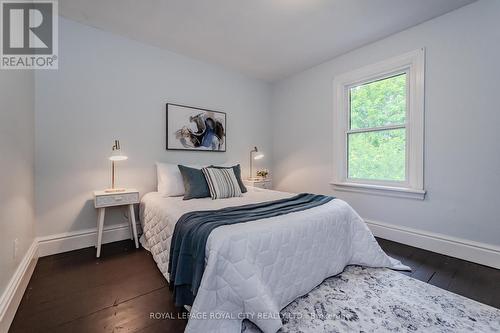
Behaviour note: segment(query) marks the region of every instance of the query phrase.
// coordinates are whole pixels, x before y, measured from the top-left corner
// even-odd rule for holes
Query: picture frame
[[[178,104],[170,103],[166,103],[166,150],[196,151],[225,152],[226,146],[227,116],[225,112],[218,111]]]

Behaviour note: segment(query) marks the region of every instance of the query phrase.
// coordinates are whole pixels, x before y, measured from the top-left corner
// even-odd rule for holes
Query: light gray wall
[[[492,244],[500,245],[500,219],[498,211],[500,200],[500,109],[499,105],[500,49],[500,0],[483,0],[342,56],[281,81],[273,85],[272,106],[273,119],[274,183],[280,190],[318,192],[335,195],[349,202],[364,218]],[[425,172],[425,189],[429,192],[423,201],[333,191],[329,183],[333,174],[333,83],[336,75],[416,49],[426,47]]]
[[[34,76],[32,71],[22,70],[0,70],[0,77],[0,296],[4,290],[34,239]],[[16,258],[14,258],[14,246],[12,242],[18,238],[18,250]]]
[[[241,161],[245,171],[248,164],[248,153],[251,146],[257,145],[270,157],[263,161],[261,167],[271,162],[271,130],[269,124],[269,108],[270,90],[268,84],[210,65],[61,18],[60,23],[59,71],[36,71],[36,201],[37,233],[41,236],[67,232],[95,227],[96,213],[93,207],[91,192],[96,189],[103,189],[109,186],[109,156],[113,139],[118,138],[130,159],[118,165],[119,185],[135,187],[143,194],[155,189],[156,185],[154,162],[158,160],[179,163],[217,163]],[[227,153],[165,151],[165,106],[166,102],[172,102],[227,112]],[[124,222],[124,217],[116,209],[112,215],[113,221],[106,220],[106,224]]]

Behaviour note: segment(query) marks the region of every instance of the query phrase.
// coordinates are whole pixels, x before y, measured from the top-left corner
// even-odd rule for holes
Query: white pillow
[[[184,195],[185,191],[184,186],[183,179],[178,167],[176,164],[164,163],[156,162],[157,172],[157,183],[158,181],[157,189],[160,194],[167,197],[172,196],[180,196]]]

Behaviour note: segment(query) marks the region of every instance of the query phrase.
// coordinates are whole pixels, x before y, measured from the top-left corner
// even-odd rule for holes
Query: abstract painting
[[[168,103],[166,106],[166,141],[168,150],[214,151],[219,152],[226,152],[226,113],[182,105]]]

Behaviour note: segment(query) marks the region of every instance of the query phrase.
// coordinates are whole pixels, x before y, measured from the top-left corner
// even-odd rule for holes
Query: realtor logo
[[[1,14],[1,51],[0,68],[5,69],[58,69],[57,47],[58,43],[58,29],[57,0],[33,1],[5,0],[0,2]]]

